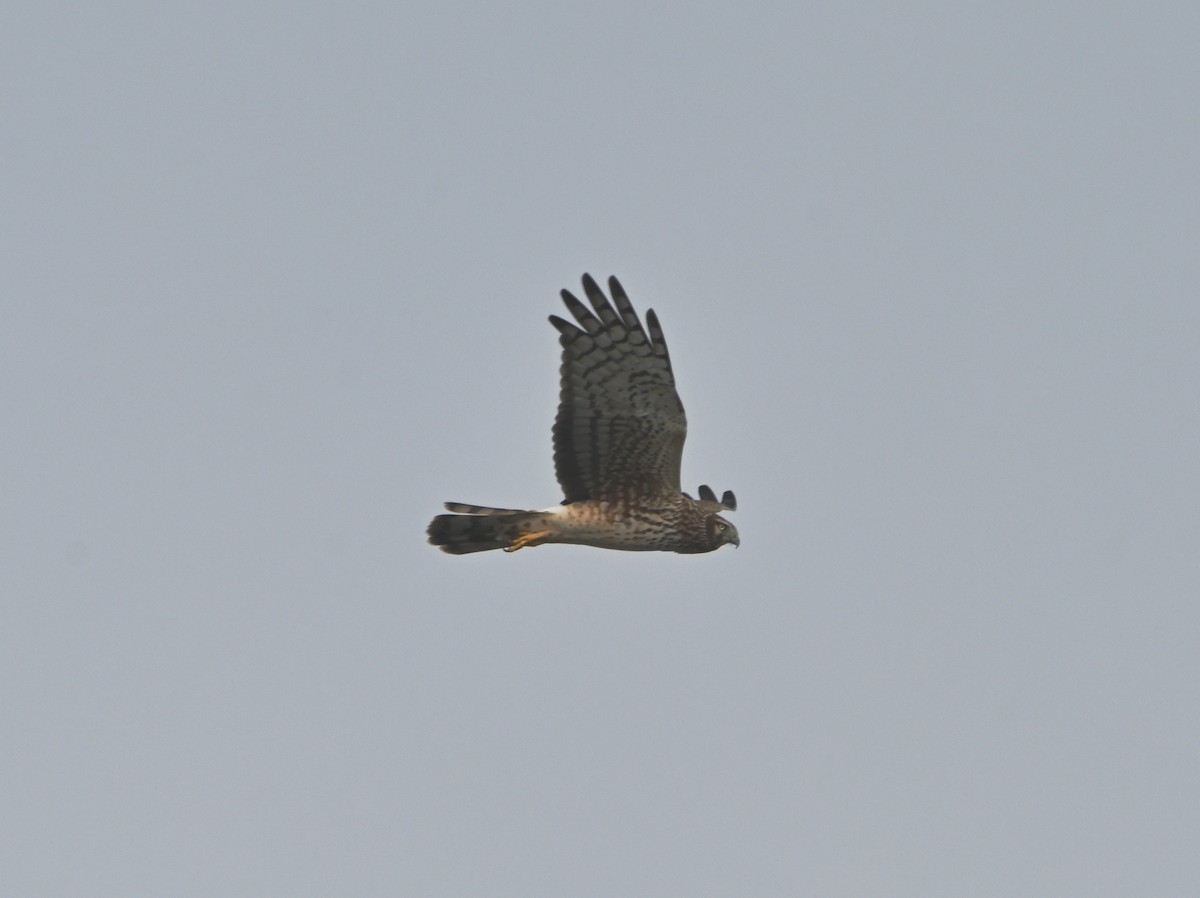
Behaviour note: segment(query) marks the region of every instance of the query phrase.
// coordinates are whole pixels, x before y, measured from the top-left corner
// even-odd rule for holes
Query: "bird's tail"
[[[427,530],[430,543],[441,548],[445,552],[458,555],[500,549],[511,551],[543,542],[548,533],[545,526],[546,514],[538,511],[496,508],[457,503],[446,503],[445,508],[454,514],[437,515],[431,522]]]

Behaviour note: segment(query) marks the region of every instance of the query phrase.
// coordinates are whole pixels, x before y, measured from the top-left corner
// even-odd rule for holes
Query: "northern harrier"
[[[566,543],[635,551],[710,552],[727,543],[740,545],[736,528],[717,513],[737,508],[734,494],[727,490],[719,501],[707,485],[700,486],[698,501],[680,490],[680,464],[686,432],[685,413],[677,393],[664,336],[654,311],[647,311],[645,330],[615,276],[608,283],[616,309],[588,274],[581,280],[592,310],[565,289],[560,295],[577,324],[552,315],[549,320],[560,333],[562,349],[560,400],[553,432],[555,468],[564,496],[563,504],[539,511],[495,508],[446,502],[448,513],[435,517],[428,527],[429,542],[454,555],[498,549],[510,551],[546,543]]]

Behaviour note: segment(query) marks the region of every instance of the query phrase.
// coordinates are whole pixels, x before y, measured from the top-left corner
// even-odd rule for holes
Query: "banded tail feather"
[[[444,507],[452,513],[435,516],[427,529],[428,541],[446,553],[458,555],[501,549],[509,549],[521,536],[541,529],[546,514],[538,511],[506,509],[449,502]]]

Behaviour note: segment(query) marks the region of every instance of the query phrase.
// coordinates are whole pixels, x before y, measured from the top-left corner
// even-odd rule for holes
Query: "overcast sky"
[[[1200,167],[1200,13],[1195,3],[808,4],[16,3],[0,36],[0,401],[0,590],[0,894],[61,896],[914,896],[1167,896],[1200,894]],[[742,547],[694,557],[559,546],[455,558],[427,546],[423,529],[445,500],[534,508],[559,502],[549,447],[560,361],[550,315],[583,272],[619,275],[637,309],[660,313],[690,423],[683,482],[736,490]]]

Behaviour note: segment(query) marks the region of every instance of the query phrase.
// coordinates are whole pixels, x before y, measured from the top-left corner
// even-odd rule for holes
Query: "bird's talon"
[[[504,549],[505,552],[514,552],[522,548],[529,546],[536,546],[541,544],[542,540],[550,535],[550,530],[543,530],[522,534],[513,540],[512,544]]]

